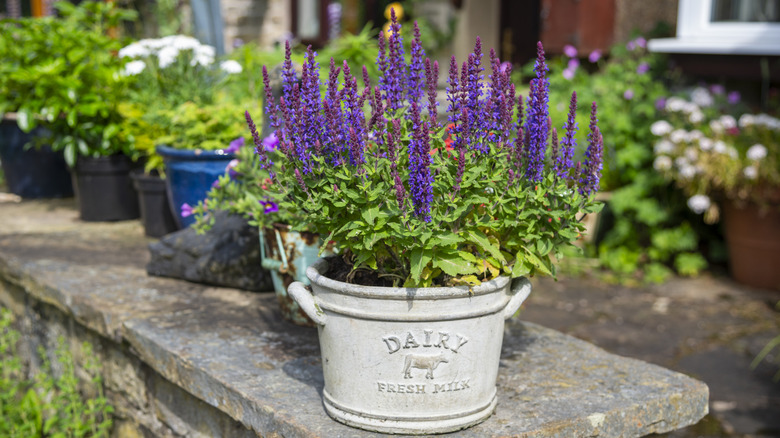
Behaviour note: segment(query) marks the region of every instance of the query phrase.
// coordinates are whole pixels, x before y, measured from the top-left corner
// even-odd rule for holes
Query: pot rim
[[[194,148],[190,149],[183,149],[175,148],[165,145],[157,145],[154,150],[166,160],[171,159],[181,159],[201,161],[223,160],[227,160],[235,158],[235,154],[226,152],[222,149],[212,150],[207,150]]]
[[[307,268],[306,274],[311,283],[328,289],[340,294],[356,297],[406,301],[413,297],[414,300],[436,300],[450,298],[459,298],[480,296],[503,291],[509,284],[512,278],[505,276],[501,276],[470,289],[466,286],[456,286],[412,288],[375,286],[368,286],[345,283],[324,276],[328,269],[327,259],[320,259]]]

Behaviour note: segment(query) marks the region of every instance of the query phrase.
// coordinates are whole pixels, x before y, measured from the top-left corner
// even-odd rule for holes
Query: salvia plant
[[[404,52],[400,26],[393,12],[390,29],[379,36],[378,82],[371,82],[366,70],[355,72],[331,59],[327,85],[322,93],[317,55],[309,49],[299,77],[288,57],[283,66],[281,98],[275,101],[267,85],[266,112],[279,140],[277,160],[282,160],[273,176],[280,208],[300,210],[303,221],[298,228],[306,227],[335,242],[354,269],[372,270],[387,284],[417,287],[436,285],[474,285],[501,275],[555,274],[554,259],[583,232],[582,214],[600,209],[593,196],[598,189],[602,162],[602,139],[597,126],[596,103],[592,107],[585,162],[574,164],[577,97],[571,94],[569,118],[560,125],[560,135],[548,116],[548,91],[547,70],[542,44],[538,43],[538,59],[528,98],[518,96],[507,69],[491,49],[484,67],[481,43],[478,37],[473,51],[461,65],[451,57],[447,82],[447,123],[440,123],[436,92],[440,65],[426,58],[416,23],[408,56]],[[268,167],[273,160],[255,134],[256,150]],[[268,86],[267,69],[262,70]]]

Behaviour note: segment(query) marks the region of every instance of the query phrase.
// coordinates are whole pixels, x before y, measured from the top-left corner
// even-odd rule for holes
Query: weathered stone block
[[[147,265],[147,272],[151,275],[178,278],[194,282],[257,291],[267,291],[272,289],[270,274],[261,267],[258,229],[249,225],[244,218],[218,213],[215,224],[209,231],[202,235],[197,234],[194,229],[188,228],[165,236],[158,242],[150,244],[151,260]]]

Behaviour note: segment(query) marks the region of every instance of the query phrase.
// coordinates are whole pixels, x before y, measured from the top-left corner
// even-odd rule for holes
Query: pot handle
[[[515,313],[530,294],[532,287],[530,281],[525,277],[512,279],[511,293],[512,297],[504,310],[504,318],[508,319],[515,314]]]
[[[326,322],[326,315],[319,307],[316,303],[313,295],[301,282],[295,281],[288,288],[288,293],[299,305],[302,310],[316,323],[324,326]]]

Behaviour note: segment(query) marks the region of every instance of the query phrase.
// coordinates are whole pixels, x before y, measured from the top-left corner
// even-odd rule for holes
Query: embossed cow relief
[[[425,375],[425,379],[434,379],[433,371],[442,363],[447,363],[450,361],[445,358],[444,353],[440,353],[440,354],[433,356],[410,354],[405,357],[404,369],[403,370],[404,378],[408,379],[412,378],[411,371],[412,368],[423,369],[427,371]]]
[[[430,384],[420,383],[376,382],[378,392],[401,394],[414,394],[437,393],[458,391],[470,388],[468,378],[455,381],[435,382],[435,371],[442,365],[450,367],[457,367],[457,354],[469,340],[466,336],[459,334],[452,335],[448,332],[430,330],[426,329],[421,332],[414,332],[410,331],[401,335],[388,335],[383,337],[382,341],[386,347],[389,355],[404,351],[408,353],[393,357],[404,357],[402,367],[399,361],[399,368],[404,379],[420,379],[423,375],[426,380],[431,380]]]

